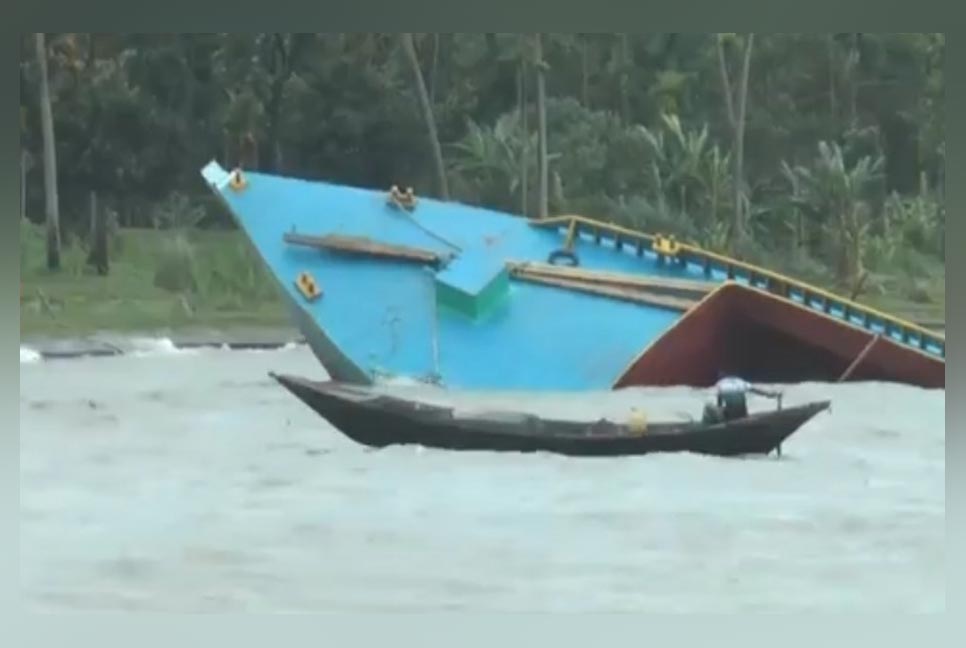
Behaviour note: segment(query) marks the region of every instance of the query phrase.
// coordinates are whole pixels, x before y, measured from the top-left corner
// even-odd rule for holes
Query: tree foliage
[[[87,197],[93,189],[124,225],[153,226],[169,222],[175,205],[202,226],[227,225],[227,217],[206,193],[198,171],[212,157],[231,167],[240,161],[246,141],[254,145],[253,165],[262,170],[382,189],[397,183],[429,195],[447,180],[452,198],[534,216],[540,212],[541,190],[539,123],[546,118],[547,198],[550,212],[571,211],[677,233],[712,247],[728,247],[735,227],[746,230],[754,249],[800,253],[823,261],[845,282],[854,281],[868,250],[907,245],[941,258],[945,227],[944,34],[815,34],[424,34],[338,33],[203,34],[47,34],[48,77],[56,141],[61,228],[83,233],[88,226]],[[31,34],[21,44],[21,139],[27,159],[43,159],[38,61]],[[44,213],[43,168],[33,163],[27,175],[27,214],[38,222]],[[537,97],[540,79],[546,96],[542,112]],[[748,69],[746,98],[741,98],[744,69]],[[723,54],[730,82],[722,84]]]

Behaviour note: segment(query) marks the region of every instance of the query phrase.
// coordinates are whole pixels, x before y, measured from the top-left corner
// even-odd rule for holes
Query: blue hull
[[[222,199],[283,290],[295,320],[319,360],[334,379],[354,383],[370,383],[385,375],[427,380],[462,389],[566,390],[609,389],[638,355],[683,315],[683,308],[639,303],[513,279],[482,306],[480,312],[470,313],[442,305],[441,291],[480,296],[496,284],[507,261],[546,263],[551,254],[565,246],[566,228],[536,227],[526,219],[484,209],[421,198],[412,212],[387,204],[387,193],[245,171],[244,186],[232,187],[230,173],[213,161],[203,169],[203,178]],[[614,272],[637,277],[660,277],[705,282],[711,287],[728,279],[728,268],[690,263],[665,263],[653,250],[621,245],[612,238],[598,241],[587,235],[577,235],[572,242],[582,270]],[[451,259],[441,267],[405,260],[351,256],[292,244],[284,239],[289,235],[359,237],[385,245],[404,246]],[[317,299],[308,299],[295,283],[301,273],[308,273],[322,291]]]

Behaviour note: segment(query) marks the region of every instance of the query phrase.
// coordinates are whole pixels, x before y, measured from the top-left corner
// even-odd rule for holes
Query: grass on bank
[[[201,329],[226,330],[239,327],[291,327],[276,287],[239,232],[225,231],[124,229],[111,240],[110,275],[101,278],[87,264],[87,248],[75,239],[64,241],[61,271],[52,273],[45,268],[44,231],[38,226],[21,221],[20,234],[21,272],[21,337],[81,335],[102,331],[137,332]]]
[[[862,291],[855,301],[906,320],[928,326],[945,324],[945,266],[941,260],[912,249],[896,250],[888,259],[872,259],[875,265],[868,268],[868,276]],[[849,295],[851,289],[838,284],[831,270],[813,261],[808,262],[792,259],[787,255],[771,254],[761,261],[761,265],[845,297]]]
[[[86,264],[87,248],[76,240],[64,241],[61,272],[52,273],[45,269],[44,230],[38,225],[22,222],[20,229],[21,275],[21,336],[78,336],[103,331],[132,332],[168,332],[198,329],[229,331],[240,328],[291,328],[291,324],[275,284],[240,232],[234,231],[123,229],[112,239],[110,274],[101,278]],[[897,316],[917,322],[942,322],[945,318],[945,266],[935,260],[912,257],[908,267],[897,267],[896,274],[875,274],[860,301]],[[767,266],[838,292],[820,267],[811,272],[800,264],[777,260]]]

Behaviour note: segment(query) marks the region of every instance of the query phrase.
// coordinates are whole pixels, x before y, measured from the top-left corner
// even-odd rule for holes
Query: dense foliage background
[[[42,224],[51,214],[44,186],[41,51],[45,59],[55,145],[59,232],[66,239],[89,240],[91,191],[119,227],[230,227],[230,220],[213,202],[198,173],[210,158],[232,166],[242,160],[261,170],[383,189],[394,183],[413,185],[417,191],[535,216],[542,212],[539,124],[546,123],[547,211],[581,214],[682,237],[810,278],[822,278],[854,293],[891,289],[888,276],[901,275],[900,289],[916,294],[918,282],[944,271],[944,34],[681,34],[100,34],[63,33],[21,36],[21,132],[26,188],[23,217]]]

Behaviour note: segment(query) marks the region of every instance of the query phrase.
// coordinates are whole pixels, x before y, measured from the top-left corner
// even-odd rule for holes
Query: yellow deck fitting
[[[807,304],[810,309],[822,311],[837,321],[852,321],[829,313],[834,309],[848,310],[863,319],[863,327],[870,331],[869,321],[875,320],[888,331],[887,338],[898,332],[904,337],[902,343],[911,348],[922,350],[930,343],[940,348],[937,358],[945,362],[945,336],[922,326],[849,299],[807,283],[762,267],[688,244],[676,241],[674,236],[651,235],[614,224],[577,215],[561,215],[529,221],[531,227],[565,229],[568,240],[576,240],[583,232],[605,233],[615,240],[619,237],[637,248],[639,257],[645,250],[650,249],[665,259],[669,257],[683,264],[703,267],[707,277],[714,271],[724,272],[730,280],[745,279],[755,288],[796,304]],[[909,341],[909,336],[917,337],[921,342]],[[816,307],[816,302],[825,305]]]
[[[240,168],[236,168],[230,175],[229,186],[235,191],[243,191],[248,185],[248,180],[244,176]]]
[[[314,301],[321,296],[321,290],[313,277],[307,272],[301,272],[294,283],[298,289],[307,301]]]
[[[674,236],[668,237],[658,235],[654,240],[654,251],[659,254],[671,257],[676,256],[680,250],[680,245],[677,241]]]
[[[412,210],[415,208],[417,202],[412,187],[407,187],[406,191],[401,191],[397,185],[393,185],[389,192],[388,203],[401,209]]]

